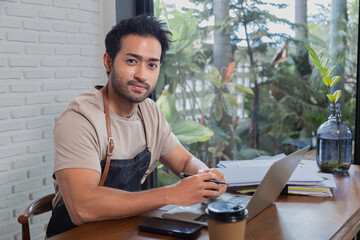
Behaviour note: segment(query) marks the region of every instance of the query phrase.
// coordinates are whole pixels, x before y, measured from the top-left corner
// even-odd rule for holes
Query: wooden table
[[[352,165],[348,174],[335,175],[337,187],[333,192],[334,197],[330,198],[290,195],[281,195],[276,202],[247,223],[246,230],[246,240],[270,239],[285,240],[299,239],[303,240],[340,239],[352,239],[360,229],[360,166]],[[67,240],[71,239],[82,240],[96,240],[100,239],[104,240],[117,239],[174,239],[170,237],[154,234],[142,232],[138,230],[137,225],[144,220],[150,215],[161,216],[162,211],[158,210],[144,216],[132,217],[132,218],[89,223],[69,231],[50,238],[52,240]],[[205,227],[196,239],[208,239],[208,233]]]

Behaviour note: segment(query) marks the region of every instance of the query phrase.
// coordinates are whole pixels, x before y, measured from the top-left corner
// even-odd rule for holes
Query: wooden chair
[[[30,236],[29,223],[28,218],[33,215],[38,215],[44,213],[53,209],[52,204],[52,199],[54,198],[55,194],[53,193],[36,200],[27,207],[22,214],[18,217],[18,222],[23,225],[22,226],[22,239],[25,240],[30,240]]]

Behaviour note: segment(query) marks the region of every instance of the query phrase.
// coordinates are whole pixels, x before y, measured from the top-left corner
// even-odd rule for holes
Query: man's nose
[[[140,64],[136,70],[134,77],[136,79],[139,81],[143,81],[142,82],[147,80],[148,70],[147,70],[145,65],[141,64]]]

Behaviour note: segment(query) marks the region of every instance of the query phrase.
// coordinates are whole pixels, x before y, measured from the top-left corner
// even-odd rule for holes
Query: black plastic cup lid
[[[244,206],[235,204],[230,202],[215,202],[210,204],[209,204],[206,210],[206,213],[208,217],[209,218],[216,221],[227,222],[235,222],[240,221],[247,218],[248,216],[248,212],[246,208]]]

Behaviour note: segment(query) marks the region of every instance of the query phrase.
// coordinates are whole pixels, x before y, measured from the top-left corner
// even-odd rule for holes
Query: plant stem
[[[338,155],[339,153],[338,158],[338,167],[341,166],[342,160],[342,140],[344,140],[340,138],[340,123],[338,114],[336,110],[335,109],[335,102],[334,104],[334,108],[336,115],[336,119],[338,134]]]
[[[336,119],[338,134],[338,168],[341,164],[342,160],[342,139],[340,137],[340,125],[339,118],[338,114],[336,110],[336,102],[332,102],[333,106],[333,114],[335,115]],[[329,85],[328,88],[329,94],[333,94],[331,92],[331,88]]]
[[[339,121],[338,116],[336,112],[336,103],[334,102],[332,102],[333,106],[333,113],[336,118],[336,122],[338,123]],[[328,90],[329,94],[333,95],[332,94],[331,91],[331,87],[329,86],[328,85]]]

